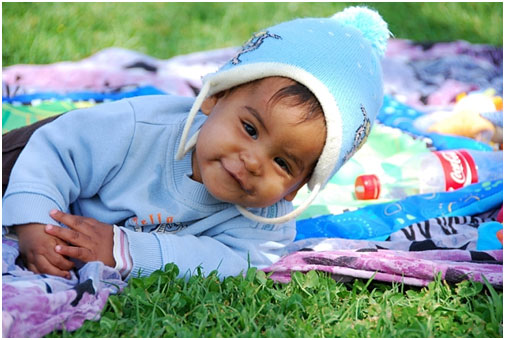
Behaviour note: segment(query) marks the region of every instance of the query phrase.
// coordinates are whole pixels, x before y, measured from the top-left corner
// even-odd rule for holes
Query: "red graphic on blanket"
[[[446,191],[450,191],[458,189],[470,184],[478,182],[478,176],[476,166],[474,160],[468,152],[464,150],[453,150],[449,151],[437,151],[433,153],[439,158],[444,171],[446,182]]]

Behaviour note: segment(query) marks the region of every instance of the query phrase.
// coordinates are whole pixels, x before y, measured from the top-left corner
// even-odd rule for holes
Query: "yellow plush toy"
[[[422,126],[427,132],[431,132],[464,136],[480,141],[488,143],[502,143],[503,137],[502,126],[495,124],[481,114],[502,111],[502,98],[495,95],[494,89],[482,92],[476,92],[468,94],[462,94],[457,97],[457,102],[451,111],[439,111],[431,113],[419,118],[415,124],[419,127]]]

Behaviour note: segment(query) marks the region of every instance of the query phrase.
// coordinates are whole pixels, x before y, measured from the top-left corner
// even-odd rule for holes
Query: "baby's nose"
[[[245,152],[243,153],[242,153],[240,158],[244,163],[244,165],[247,171],[256,176],[257,176],[261,175],[262,163],[259,156],[252,152]]]

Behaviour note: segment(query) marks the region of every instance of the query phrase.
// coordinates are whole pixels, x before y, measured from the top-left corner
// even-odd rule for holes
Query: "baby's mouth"
[[[235,166],[234,165],[227,162],[222,162],[222,165],[225,170],[239,185],[242,190],[249,195],[252,195],[254,192],[253,188],[249,187],[239,174],[241,170],[235,170]]]

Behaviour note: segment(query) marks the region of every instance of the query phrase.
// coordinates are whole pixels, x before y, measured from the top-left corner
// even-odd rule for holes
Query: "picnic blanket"
[[[471,44],[461,41],[447,43],[421,44],[393,38],[389,43],[383,64],[386,95],[384,105],[367,143],[335,176],[309,209],[297,221],[298,237],[286,250],[286,256],[265,270],[278,282],[289,282],[291,272],[314,270],[329,272],[336,280],[345,281],[361,278],[423,286],[439,275],[450,284],[466,279],[489,282],[496,287],[502,287],[502,245],[484,243],[485,236],[495,241],[497,229],[502,228],[503,184],[502,180],[478,183],[453,192],[414,196],[398,201],[357,201],[353,195],[353,180],[363,170],[372,171],[384,160],[401,163],[405,158],[431,150],[458,148],[492,150],[492,146],[470,138],[427,133],[416,128],[412,122],[421,115],[444,107],[451,108],[460,92],[491,89],[502,94],[502,50],[491,46]],[[2,114],[2,133],[72,109],[136,95],[163,93],[193,96],[200,90],[202,76],[215,70],[235,55],[237,47],[195,53],[161,60],[133,51],[110,47],[82,60],[44,65],[13,65],[3,69]],[[120,279],[119,273],[98,262],[88,263],[73,274],[70,280],[34,274],[21,268],[16,261],[18,254],[16,241],[2,237],[2,263],[3,335],[7,337],[39,337],[57,329],[75,330],[86,320],[97,320],[109,294],[117,294],[127,283]]]

